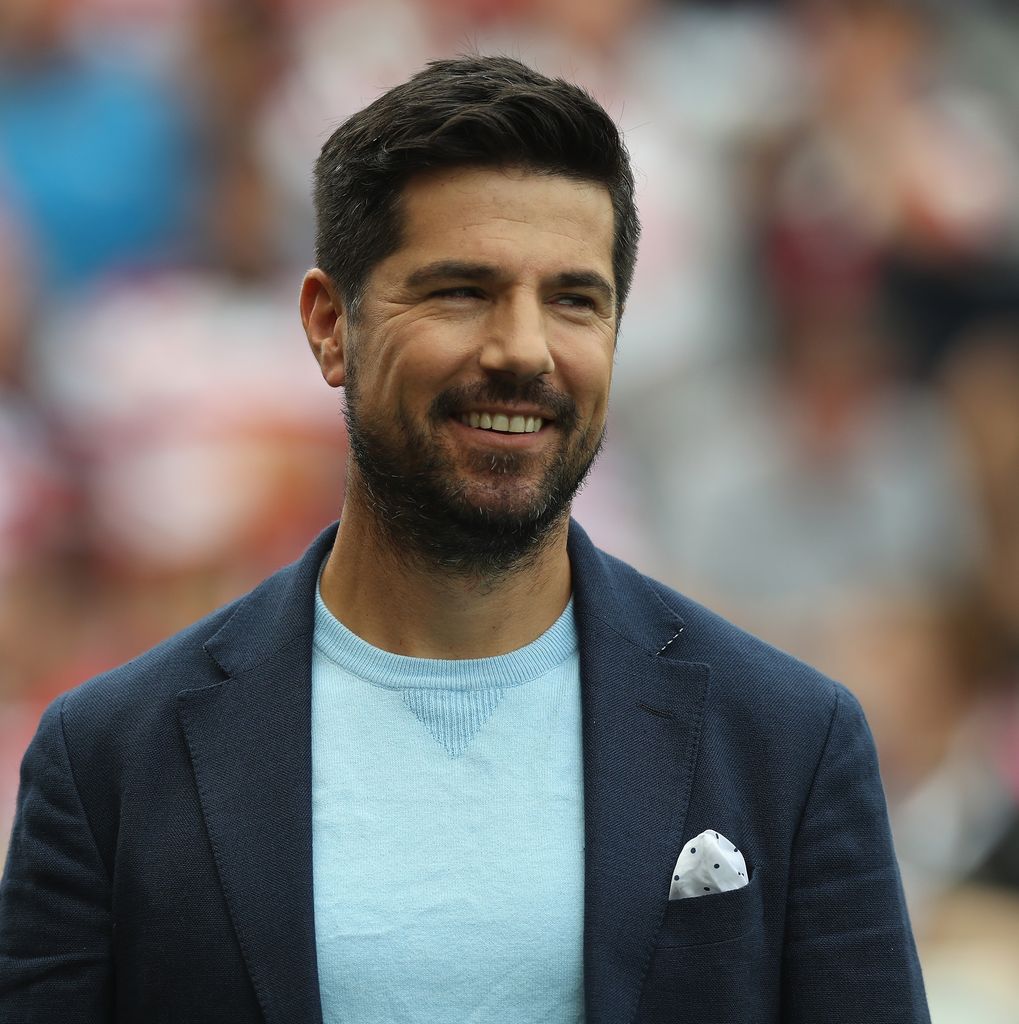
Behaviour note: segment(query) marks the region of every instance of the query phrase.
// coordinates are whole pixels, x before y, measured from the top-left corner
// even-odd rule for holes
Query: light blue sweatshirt
[[[312,669],[313,848],[315,923],[324,1024],[469,1024],[574,1024],[583,1020],[582,968],[584,840],[579,662],[572,604],[544,635],[519,651],[492,658],[451,661],[408,658],[374,648],[346,629],[317,598]]]

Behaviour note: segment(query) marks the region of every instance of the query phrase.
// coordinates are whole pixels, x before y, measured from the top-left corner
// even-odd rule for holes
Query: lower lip
[[[451,419],[450,423],[454,429],[465,437],[488,446],[508,448],[524,448],[535,445],[539,440],[544,438],[550,429],[550,424],[544,424],[540,430],[528,433],[506,433],[472,427],[457,419]]]

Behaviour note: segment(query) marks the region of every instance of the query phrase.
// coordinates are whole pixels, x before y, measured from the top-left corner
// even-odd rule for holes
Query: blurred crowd
[[[4,0],[0,8],[0,831],[7,839],[21,755],[43,708],[57,693],[136,653],[247,588],[297,553],[341,508],[345,446],[340,399],[321,381],[296,317],[297,284],[312,258],[310,166],[338,122],[430,59],[465,51],[504,52],[588,86],[622,125],[636,166],[644,237],[636,283],[621,329],[608,446],[575,511],[598,543],[846,682],[863,701],[875,733],[936,1021],[1019,1022],[1019,541],[1019,9],[1005,0],[792,0],[761,4],[660,0]]]

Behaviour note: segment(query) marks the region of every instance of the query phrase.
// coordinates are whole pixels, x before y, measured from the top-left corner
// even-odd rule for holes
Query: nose
[[[555,366],[548,342],[547,328],[541,302],[532,295],[512,296],[494,304],[486,325],[486,333],[480,356],[480,367],[490,374],[511,376],[521,380],[529,380],[554,372]]]

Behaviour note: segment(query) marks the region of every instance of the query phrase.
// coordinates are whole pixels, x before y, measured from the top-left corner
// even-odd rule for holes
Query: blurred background
[[[10,830],[21,755],[47,702],[63,690],[133,655],[247,588],[298,553],[341,507],[345,445],[339,397],[321,382],[298,321],[297,287],[311,256],[310,166],[338,122],[430,59],[471,50],[507,53],[588,86],[623,127],[635,163],[645,232],[638,274],[620,338],[608,448],[575,510],[598,543],[846,682],[865,704],[876,738],[936,1024],[1019,1022],[1019,300],[1019,5],[1006,1],[807,0],[756,4],[657,0],[2,0],[0,17],[0,853]]]

